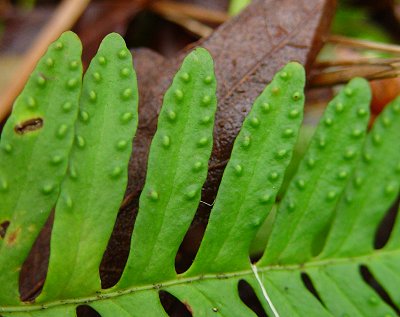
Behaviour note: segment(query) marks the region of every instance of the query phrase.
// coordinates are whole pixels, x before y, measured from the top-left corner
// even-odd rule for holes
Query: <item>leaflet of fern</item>
[[[93,294],[101,288],[99,273],[99,267],[114,225],[119,207],[124,195],[127,183],[127,170],[132,148],[132,141],[137,125],[137,115],[138,95],[136,77],[132,64],[132,57],[123,40],[119,35],[114,33],[105,38],[84,77],[79,118],[76,124],[75,146],[72,151],[68,175],[62,185],[60,197],[56,206],[55,219],[52,231],[50,261],[46,282],[42,294],[37,301],[42,301]],[[82,287],[81,279],[85,279],[85,288]]]
[[[232,271],[248,268],[249,264],[249,247],[257,231],[272,208],[283,179],[283,176],[291,158],[293,149],[303,117],[305,75],[303,67],[296,63],[290,63],[277,73],[272,81],[255,102],[250,113],[247,117],[235,142],[230,160],[226,167],[205,235],[194,263],[187,275],[203,273]]]
[[[181,242],[192,220],[200,200],[202,187],[206,178],[209,157],[212,149],[214,114],[216,110],[216,83],[212,58],[205,49],[198,48],[187,56],[165,95],[159,118],[157,131],[153,139],[149,155],[146,182],[140,198],[139,213],[135,223],[131,245],[131,250],[126,267],[118,287],[125,287],[129,285],[140,283],[150,283],[176,277],[175,266],[175,257]]]
[[[381,221],[385,213],[398,196],[400,180],[400,159],[396,157],[400,151],[400,99],[398,98],[389,105],[385,109],[376,121],[371,132],[369,133],[364,146],[362,156],[359,161],[354,174],[346,189],[345,194],[338,205],[334,222],[321,258],[363,255],[372,252],[377,223]]]
[[[13,112],[3,130],[0,148],[0,223],[7,223],[8,227],[4,238],[0,238],[0,283],[1,287],[0,304],[19,304],[18,280],[20,269],[41,229],[55,204],[59,193],[60,184],[67,170],[68,158],[73,141],[74,125],[78,109],[78,101],[81,89],[82,66],[80,60],[82,48],[78,37],[71,32],[66,32],[54,43],[49,48],[36,67],[24,89],[14,104]]]
[[[370,92],[368,84],[364,79],[356,78],[351,81],[329,104],[312,139],[309,147],[280,205],[266,251],[259,265],[286,263],[296,263],[305,261],[318,254],[323,245],[325,235],[333,215],[334,209],[357,162],[363,143],[369,118],[369,112]]]

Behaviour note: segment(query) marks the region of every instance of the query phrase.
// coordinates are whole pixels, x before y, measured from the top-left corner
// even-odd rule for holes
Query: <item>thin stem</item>
[[[329,42],[338,44],[351,47],[358,48],[368,49],[382,51],[384,52],[400,54],[400,46],[398,45],[389,44],[369,41],[352,38],[347,37],[338,35],[330,35],[325,39]]]

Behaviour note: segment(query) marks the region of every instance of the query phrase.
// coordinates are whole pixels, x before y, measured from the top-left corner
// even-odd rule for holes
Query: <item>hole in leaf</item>
[[[177,273],[180,274],[186,271],[191,265],[195,258],[203,237],[205,230],[205,224],[193,222],[185,236],[180,246],[175,259],[175,268]]]
[[[101,316],[96,310],[91,307],[87,305],[80,305],[82,306],[78,306],[76,310],[77,317],[101,317]]]
[[[375,233],[374,246],[375,249],[380,249],[384,247],[388,241],[392,232],[398,211],[400,202],[399,198],[391,207],[385,216],[380,223]]]
[[[208,174],[207,183],[204,185],[201,200],[193,220],[178,250],[175,260],[175,268],[177,273],[182,273],[189,269],[196,256],[205,232],[209,217],[215,201],[215,197],[218,187],[211,189],[210,183],[210,179],[219,184],[222,175],[214,175],[210,164]]]
[[[240,280],[238,284],[238,288],[239,296],[243,303],[248,307],[259,317],[268,317],[268,316],[264,309],[252,287],[248,282],[244,280]]]
[[[43,126],[43,119],[41,118],[33,118],[20,123],[15,126],[14,129],[16,133],[21,135],[34,131],[41,129]]]
[[[375,278],[370,271],[365,265],[360,265],[359,270],[361,275],[363,279],[367,284],[371,286],[371,287],[383,301],[387,303],[392,309],[396,311],[397,315],[400,316],[400,311],[399,309],[394,303],[387,292],[386,291]]]
[[[22,266],[20,274],[19,283],[20,297],[22,301],[33,301],[41,292],[46,276],[48,267],[50,251],[50,242],[51,234],[54,218],[54,210],[50,215],[41,231],[40,232],[27,258]],[[36,230],[35,225],[31,225],[31,230]]]
[[[164,19],[152,12],[147,10],[138,13],[128,26],[125,38],[126,38],[128,47],[148,47],[166,56],[173,56],[183,48],[197,40],[193,35],[188,32],[186,32],[179,26]],[[211,1],[208,3],[212,3],[215,1]],[[175,43],[172,46],[171,43]]]
[[[137,194],[132,193],[132,196],[137,197],[121,209],[118,215],[110,238],[106,250],[103,255],[102,261],[100,265],[99,273],[100,275],[102,288],[105,289],[109,288],[115,285],[120,279],[130,252],[130,247],[131,237],[138,209],[138,203],[140,192]]]
[[[307,273],[303,272],[301,274],[301,278],[304,285],[311,294],[324,306],[324,304],[319,295],[315,287],[314,286],[312,281],[310,277]]]
[[[8,221],[4,221],[4,222],[0,224],[0,238],[3,239],[4,239],[4,238],[6,234],[8,226],[9,228],[10,222]]]
[[[171,294],[165,291],[160,291],[159,294],[160,301],[166,313],[171,317],[191,317],[192,315],[192,311],[190,305],[187,303],[182,303],[181,301]]]

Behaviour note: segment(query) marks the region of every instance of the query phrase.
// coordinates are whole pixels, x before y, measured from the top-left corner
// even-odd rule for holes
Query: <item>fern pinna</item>
[[[400,98],[389,104],[368,133],[370,92],[366,81],[359,78],[353,80],[329,103],[304,156],[281,201],[276,200],[298,136],[303,114],[305,75],[301,64],[289,63],[278,73],[255,102],[236,140],[226,168],[201,246],[191,267],[183,274],[176,274],[174,262],[177,251],[198,207],[211,151],[214,116],[216,109],[216,82],[212,58],[206,50],[198,48],[187,56],[165,95],[149,156],[146,182],[140,198],[140,207],[133,231],[130,255],[120,281],[111,289],[101,289],[99,266],[110,236],[127,181],[127,167],[137,123],[138,91],[130,53],[119,35],[112,34],[105,38],[82,81],[81,46],[76,36],[68,31],[51,45],[16,102],[1,136],[0,169],[0,316],[75,316],[78,305],[88,304],[102,316],[168,316],[160,302],[159,292],[168,292],[185,304],[194,316],[257,316],[239,299],[238,284],[243,280],[251,285],[268,316],[396,316],[400,306],[400,222],[396,221],[388,242],[380,249],[374,248],[374,237],[387,211],[399,195],[400,167]],[[21,302],[19,292],[19,272],[35,240],[54,206],[55,212],[48,272],[42,292],[33,302]],[[279,204],[264,254],[258,262],[250,263],[249,247],[273,206]],[[366,270],[374,279],[375,287],[370,286],[362,275]]]

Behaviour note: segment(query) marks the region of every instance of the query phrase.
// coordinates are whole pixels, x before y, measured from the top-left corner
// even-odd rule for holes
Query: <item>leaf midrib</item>
[[[249,269],[246,270],[219,274],[209,274],[186,278],[177,277],[176,279],[156,284],[134,287],[121,290],[110,289],[113,291],[101,293],[93,296],[74,299],[60,300],[42,304],[30,305],[25,304],[18,306],[0,307],[0,313],[30,312],[65,305],[71,305],[88,304],[92,302],[109,299],[121,296],[143,291],[164,289],[173,286],[187,284],[203,280],[223,279],[234,278],[249,275],[255,276],[249,264]],[[400,255],[400,249],[388,250],[380,249],[368,254],[350,257],[325,259],[321,260],[319,259],[301,264],[279,265],[269,266],[258,268],[258,272],[281,271],[302,271],[311,268],[347,264],[366,264],[368,260],[379,258],[379,257]]]

